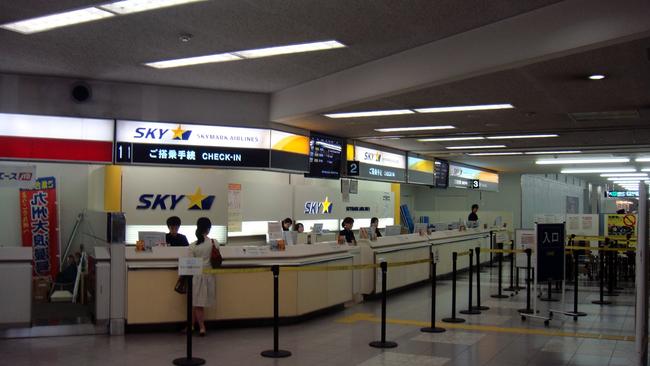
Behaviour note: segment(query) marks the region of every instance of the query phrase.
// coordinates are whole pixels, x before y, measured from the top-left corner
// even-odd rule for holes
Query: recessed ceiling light
[[[325,117],[332,118],[356,118],[361,117],[384,116],[412,114],[416,113],[409,109],[401,109],[399,110],[386,110],[374,111],[352,112],[334,113],[328,114],[324,114]]]
[[[330,40],[330,41],[306,43],[300,44],[239,51],[209,55],[145,63],[146,66],[157,68],[169,68],[219,62],[232,61],[253,58],[267,57],[284,54],[307,52],[344,47],[347,47],[339,42]],[[392,113],[385,115],[403,114],[405,113]],[[415,112],[407,110],[409,114]],[[337,117],[340,118],[347,118],[345,117]]]
[[[515,107],[511,104],[490,104],[486,105],[481,105],[459,106],[437,107],[423,108],[419,108],[413,109],[419,113],[441,113],[448,112],[471,111],[491,110],[506,109],[511,109]]]
[[[487,149],[504,148],[507,146],[505,145],[480,145],[476,146],[454,146],[444,147],[447,149],[453,150],[474,149]]]
[[[557,159],[541,159],[536,161],[536,164],[541,165],[566,164],[587,164],[610,163],[625,163],[631,160],[628,158],[593,158],[571,159],[564,159],[561,158]]]
[[[641,158],[636,158],[635,161],[638,162],[650,162],[650,157],[639,157]]]
[[[639,181],[643,179],[645,179],[648,177],[611,177],[606,180],[611,181],[621,182],[625,181]]]
[[[640,170],[642,171],[640,172],[650,172],[650,168],[644,168]]]
[[[569,174],[590,173],[629,173],[636,172],[636,168],[624,168],[626,167],[616,168],[600,167],[598,168],[587,168],[579,169],[581,168],[562,169],[561,172],[563,174]]]
[[[117,14],[127,14],[145,11],[174,6],[197,2],[204,1],[207,0],[126,0],[124,1],[119,1],[103,5],[99,5],[100,8],[104,9]]]
[[[450,141],[460,141],[479,140],[483,140],[484,138],[485,137],[477,136],[470,136],[466,137],[451,137],[429,138],[423,138],[416,140],[421,142]]]
[[[0,25],[0,27],[12,31],[18,32],[24,34],[31,34],[53,29],[102,19],[114,16],[114,14],[94,7],[81,9],[33,18]]]
[[[539,138],[546,138],[557,137],[560,135],[554,134],[536,134],[532,135],[511,135],[495,136],[491,136],[485,137],[488,139],[518,139]]]
[[[456,127],[449,125],[442,125],[440,126],[430,126],[408,127],[387,128],[383,128],[375,129],[375,131],[380,132],[393,132],[416,131],[436,130],[449,129],[453,129]]]
[[[601,74],[592,74],[594,75],[590,75],[589,78],[591,80],[601,80],[605,78],[605,75]]]
[[[521,152],[496,152],[494,153],[469,153],[466,155],[475,156],[497,156],[516,155],[523,155],[523,153]]]
[[[526,155],[547,155],[566,154],[574,154],[581,153],[581,151],[573,150],[575,151],[537,151],[525,152]]]
[[[601,177],[646,177],[649,175],[646,173],[625,173],[619,174],[611,173],[607,173],[605,174],[600,174]]]

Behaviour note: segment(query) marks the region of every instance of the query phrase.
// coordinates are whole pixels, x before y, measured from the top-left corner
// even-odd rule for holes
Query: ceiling
[[[273,93],[323,79],[335,74],[363,67],[428,44],[434,44],[509,20],[568,3],[583,4],[585,0],[495,0],[491,1],[413,0],[409,4],[388,0],[347,1],[267,0],[221,0],[209,1],[129,15],[27,35],[0,30],[0,73],[58,76],[163,85]],[[580,150],[584,153],[629,156],[650,155],[650,37],[648,33],[525,62],[439,83],[401,90],[280,121],[287,125],[449,159],[505,172],[556,173],[559,167],[534,165],[537,155],[480,157],[465,155],[470,150],[449,152],[448,146],[502,143],[508,146],[504,151]],[[143,62],[330,39],[336,39],[349,47],[327,51],[161,70],[141,66]],[[509,110],[408,115],[402,116],[346,119],[328,119],[322,113],[481,104],[512,103],[516,108]],[[74,0],[0,1],[0,24],[106,2]],[[418,142],[416,138],[442,136],[479,136],[524,133],[556,133],[557,138],[486,141]],[[457,129],[433,133],[379,133],[374,128],[435,125],[452,124]],[[569,117],[571,112],[631,111],[636,118],[577,121]],[[605,80],[592,81],[585,78],[594,72],[607,75]],[[184,32],[194,35],[189,43],[181,43],[178,36]],[[624,0],[618,4],[641,3],[637,0]],[[582,14],[574,14],[576,25]]]

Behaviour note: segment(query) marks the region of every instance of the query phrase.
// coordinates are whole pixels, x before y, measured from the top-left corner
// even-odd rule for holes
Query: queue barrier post
[[[515,257],[516,255],[514,242],[511,242],[511,246],[510,267],[510,280],[509,287],[502,289],[505,291],[514,292],[515,294],[518,293],[519,288],[515,285],[514,281],[515,275]]]
[[[467,310],[460,311],[461,314],[470,315],[476,315],[481,314],[481,311],[472,306],[473,304],[472,298],[473,292],[473,254],[474,252],[471,248],[468,252],[469,258],[469,270],[468,268],[469,273],[468,296],[468,305]]]
[[[548,288],[547,297],[545,298],[540,298],[540,301],[551,302],[555,302],[560,301],[556,298],[553,298],[552,295],[553,289],[552,291],[552,286],[553,280],[549,278],[548,281]]]
[[[261,352],[262,357],[275,358],[285,358],[291,356],[291,352],[286,350],[279,349],[279,271],[280,273],[279,265],[273,265],[271,268],[273,276],[274,294],[274,315],[273,324],[274,336],[273,343],[274,341],[273,350],[268,350]]]
[[[173,360],[173,364],[179,366],[197,366],[205,364],[207,362],[201,358],[192,357],[192,310],[193,306],[192,301],[192,276],[184,276],[187,283],[187,305],[186,338],[186,357],[182,358],[178,358]]]
[[[436,302],[436,284],[437,280],[436,275],[436,264],[433,259],[431,262],[431,272],[432,276],[431,281],[431,307],[430,326],[428,327],[420,328],[421,332],[432,333],[441,333],[446,331],[446,329],[441,327],[436,327],[435,324]]]
[[[575,322],[578,317],[586,316],[587,314],[583,312],[578,311],[578,281],[579,275],[578,277],[579,263],[578,265],[579,252],[574,250],[574,301],[573,310],[570,314],[573,318]]]
[[[531,284],[532,280],[531,276],[532,262],[532,249],[528,248],[525,251],[527,257],[526,280],[526,309],[519,309],[518,312],[524,314],[533,314],[534,310],[531,307]]]
[[[494,249],[495,237],[495,233],[494,231],[490,231],[490,250],[489,265],[488,263],[487,267],[495,267],[494,263],[494,259],[492,251]]]
[[[615,280],[616,272],[615,274],[616,267],[614,263],[615,261],[615,252],[610,250],[607,254],[607,258],[608,264],[607,263],[608,285],[608,290],[605,296],[619,296],[619,293],[615,291]]]
[[[465,322],[465,319],[460,318],[456,317],[456,291],[457,269],[457,261],[458,253],[453,251],[452,256],[452,317],[442,319],[443,322],[452,323],[460,323]]]
[[[387,292],[386,288],[387,280],[387,262],[383,261],[380,264],[382,279],[382,292],[381,315],[381,341],[374,341],[369,343],[370,346],[376,348],[393,348],[397,347],[397,343],[390,341],[386,341],[386,308]]]
[[[501,299],[505,298],[509,298],[509,296],[502,293],[502,281],[503,259],[503,253],[498,253],[498,293],[490,296],[493,298]]]
[[[476,258],[476,295],[477,299],[476,300],[477,304],[474,308],[474,309],[479,310],[489,310],[489,307],[481,305],[481,295],[480,274],[481,270],[480,269],[481,264],[480,259],[480,247],[477,247],[473,250],[475,250]]]
[[[599,300],[593,301],[592,302],[592,303],[600,305],[607,305],[611,304],[611,301],[604,300],[604,269],[605,271],[604,264],[604,251],[603,251],[599,249],[599,282],[600,280],[599,287]]]

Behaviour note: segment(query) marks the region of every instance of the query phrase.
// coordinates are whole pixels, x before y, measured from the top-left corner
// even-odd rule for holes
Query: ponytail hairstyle
[[[210,232],[211,226],[211,222],[209,218],[205,217],[202,217],[197,220],[197,228],[195,234],[197,238],[197,245],[203,243],[205,239],[204,235],[205,235]]]

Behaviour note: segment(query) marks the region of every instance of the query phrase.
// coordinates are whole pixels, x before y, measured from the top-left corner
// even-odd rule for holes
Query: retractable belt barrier
[[[626,242],[635,243],[637,242],[636,238],[624,239],[607,237],[605,236],[575,236],[574,240],[590,241],[605,240],[612,240],[620,242]]]
[[[600,247],[592,247],[570,246],[566,246],[565,249],[568,250],[584,250],[593,251],[614,252],[635,252],[637,248],[628,247],[630,248],[622,248]]]

